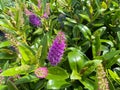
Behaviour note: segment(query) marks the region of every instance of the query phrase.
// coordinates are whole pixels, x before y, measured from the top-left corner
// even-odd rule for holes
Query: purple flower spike
[[[35,75],[39,78],[44,78],[48,75],[48,71],[47,67],[39,67],[41,68],[37,68],[35,71]]]
[[[63,55],[65,47],[66,47],[65,41],[66,39],[65,38],[65,34],[64,33],[60,31],[57,35],[52,45],[49,50],[48,56],[48,60],[49,60],[51,65],[54,66],[56,66],[60,61]]]
[[[33,14],[29,16],[29,20],[31,24],[35,27],[41,26],[41,22],[40,19],[35,15]]]

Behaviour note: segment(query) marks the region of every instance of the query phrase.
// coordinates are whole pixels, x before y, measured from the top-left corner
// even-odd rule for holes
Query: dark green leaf
[[[18,89],[14,83],[12,81],[8,80],[7,83],[8,86],[8,90],[18,90]]]
[[[20,77],[19,79],[15,81],[15,84],[20,84],[24,83],[33,82],[37,80],[38,80],[40,79],[33,75],[28,75],[26,76]]]

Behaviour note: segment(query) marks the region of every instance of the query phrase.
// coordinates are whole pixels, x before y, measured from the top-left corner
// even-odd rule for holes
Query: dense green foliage
[[[2,70],[0,74],[0,90],[47,90],[51,89],[52,90],[56,89],[60,90],[120,90],[120,29],[120,0],[41,0],[41,8],[39,8],[37,0],[0,0],[0,61],[0,70]],[[59,31],[65,32],[66,38],[66,48],[64,54],[60,63],[56,66],[51,66],[47,58],[48,52],[54,38]],[[37,16],[41,17],[41,21],[42,25],[40,27],[36,27],[32,26],[29,22],[29,16],[26,15],[25,10],[26,8],[36,14]],[[37,67],[48,67],[48,74],[46,78],[42,79],[36,77],[34,72]],[[42,17],[46,9],[46,8],[50,8],[50,13],[47,19]],[[49,3],[49,7],[45,5]]]

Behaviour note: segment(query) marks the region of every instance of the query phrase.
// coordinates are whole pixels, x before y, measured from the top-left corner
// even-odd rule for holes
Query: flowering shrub
[[[120,4],[119,0],[1,0],[0,3],[0,90],[120,90],[120,14]]]

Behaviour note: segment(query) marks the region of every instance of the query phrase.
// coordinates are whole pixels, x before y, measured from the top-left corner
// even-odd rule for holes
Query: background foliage
[[[50,89],[73,90],[97,90],[102,84],[98,82],[100,82],[99,77],[103,78],[101,79],[107,78],[108,83],[110,90],[120,90],[120,30],[120,0],[42,0],[41,6],[40,10],[37,5],[39,3],[35,0],[0,0],[0,60],[0,67],[2,71],[0,75],[0,90],[45,90]],[[51,66],[47,59],[47,54],[50,46],[58,31],[61,31],[65,32],[67,41],[67,46],[65,50],[64,56],[62,58],[61,62],[56,66]],[[46,3],[50,3],[50,14],[48,18],[41,18],[42,26],[36,28],[29,24],[29,17],[25,13],[24,9],[27,8],[30,10],[33,10],[34,13],[40,17],[42,17],[46,7]],[[48,76],[44,79],[40,79],[35,76],[34,71],[36,68],[46,66],[48,69]],[[102,90],[109,90],[107,89],[99,89]],[[99,69],[103,67],[104,70]],[[98,66],[101,64],[103,66]],[[103,84],[108,84],[103,82]]]

